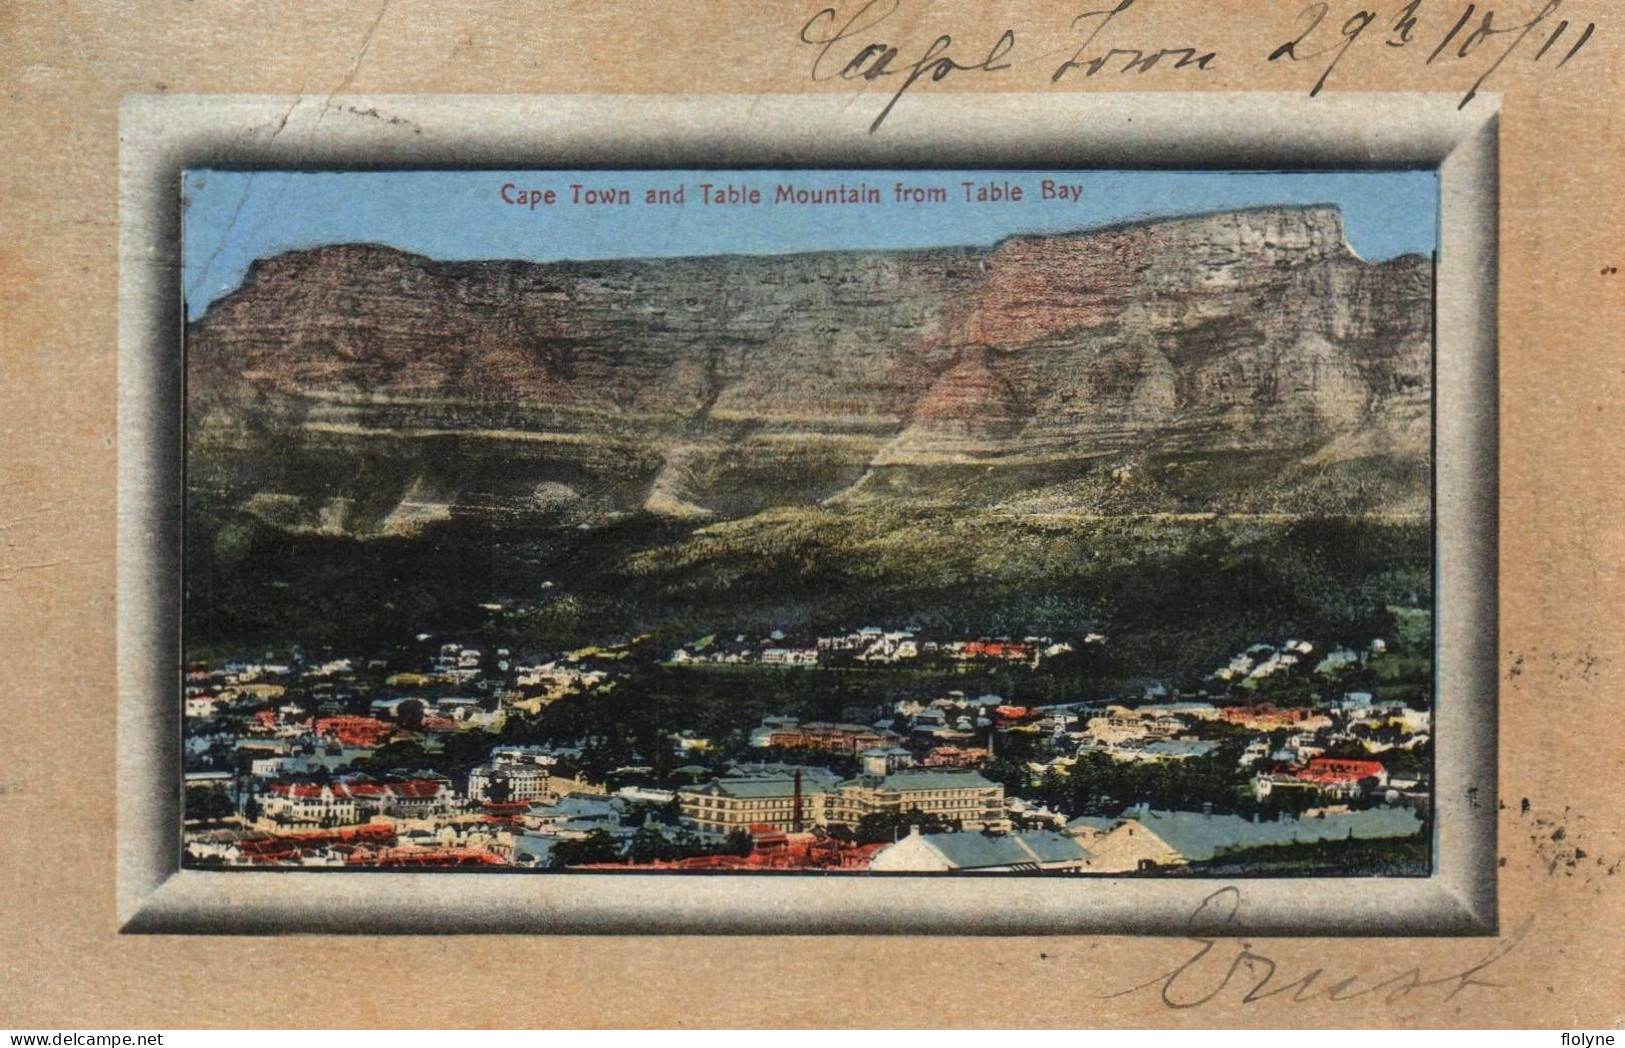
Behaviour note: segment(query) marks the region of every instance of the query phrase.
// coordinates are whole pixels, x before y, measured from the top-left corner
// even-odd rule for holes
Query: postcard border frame
[[[371,110],[394,119],[327,120],[335,99],[257,96],[126,96],[120,113],[120,225],[118,583],[118,922],[123,933],[271,933],[1178,934],[1213,893],[1236,891],[1238,908],[1224,935],[1492,935],[1496,933],[1497,603],[1497,96],[1482,95],[1466,110],[1455,95],[1396,93],[1339,96],[1116,93],[1042,96],[957,94],[915,98],[875,136],[841,96],[375,96],[343,99],[348,112]],[[193,166],[368,168],[802,167],[1364,169],[1437,166],[1440,172],[1440,248],[1436,278],[1436,689],[1435,873],[1428,878],[1203,878],[1061,877],[1022,881],[1032,891],[1022,912],[978,905],[984,879],[959,877],[767,875],[216,872],[181,869],[179,664],[181,413],[180,171]]]

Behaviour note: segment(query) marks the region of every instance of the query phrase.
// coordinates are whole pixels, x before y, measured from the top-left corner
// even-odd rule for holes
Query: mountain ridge
[[[858,507],[872,501],[980,506],[1040,491],[1062,508],[1160,512],[1425,513],[1430,469],[1431,267],[1420,255],[1366,263],[1351,250],[1334,206],[1254,207],[1062,233],[1014,234],[990,246],[582,261],[438,261],[385,246],[346,244],[290,251],[253,264],[241,284],[188,326],[188,414],[196,486],[274,527],[356,536],[411,534],[451,514],[587,527],[636,512],[699,520],[745,517],[777,505]]]

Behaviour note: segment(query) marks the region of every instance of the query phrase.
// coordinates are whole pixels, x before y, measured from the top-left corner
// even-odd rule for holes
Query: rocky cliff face
[[[1417,256],[1369,265],[1349,251],[1335,207],[1238,211],[1063,235],[1014,237],[989,248],[557,263],[441,263],[380,246],[343,244],[264,259],[188,330],[188,386],[193,486],[281,527],[358,535],[410,533],[445,516],[474,513],[536,523],[587,524],[639,511],[698,519],[743,517],[773,506],[905,500],[1073,511],[1425,512],[1428,486],[1431,266]]]

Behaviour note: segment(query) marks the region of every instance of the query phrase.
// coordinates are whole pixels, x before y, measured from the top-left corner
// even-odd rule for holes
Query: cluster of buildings
[[[966,831],[1006,831],[1011,827],[1003,786],[973,770],[952,768],[895,767],[883,752],[864,755],[862,773],[844,781],[821,767],[750,768],[675,792],[684,823],[697,830],[718,835],[762,825],[795,833],[828,826],[858,827],[866,817],[915,814],[953,824]]]
[[[1314,645],[1306,641],[1290,639],[1279,645],[1264,643],[1258,644],[1233,657],[1229,663],[1215,672],[1212,676],[1220,681],[1263,680],[1278,672],[1296,666],[1314,653]]]
[[[559,757],[544,747],[524,746],[501,746],[493,749],[488,760],[472,769],[469,774],[467,792],[469,800],[484,803],[536,802],[558,795],[561,787],[554,773]],[[567,791],[583,789],[583,784],[572,780],[562,788]]]
[[[401,818],[423,818],[450,813],[462,804],[447,778],[430,775],[416,775],[377,782],[363,774],[328,782],[274,781],[257,797],[262,821],[277,826],[311,826],[324,828],[359,824],[379,815]]]
[[[1054,729],[1056,715],[1069,715],[1071,707],[1032,708],[1008,703],[999,695],[989,694],[973,697],[952,689],[944,696],[925,702],[913,699],[899,700],[893,707],[894,717],[903,722],[911,739],[930,741],[950,753],[956,749],[975,748],[974,743],[997,730],[1020,726],[1028,730],[1044,732]]]
[[[895,746],[900,737],[892,730],[861,725],[818,722],[801,723],[792,717],[770,717],[750,736],[754,746],[854,755],[870,749]]]
[[[1094,715],[1078,719],[1083,722],[1081,731],[1075,723],[1067,726],[1066,737],[1075,746],[1074,757],[1093,752],[1104,753],[1119,761],[1150,762],[1180,761],[1207,755],[1219,747],[1217,739],[1200,737],[1200,724],[1216,719],[1219,711],[1208,703],[1150,704],[1136,708],[1113,705]]]
[[[1406,840],[1425,831],[1426,823],[1412,808],[1379,808],[1360,810],[1327,808],[1271,820],[1258,820],[1206,811],[1157,811],[1135,806],[1115,820],[1081,818],[1068,824],[1067,830],[1090,854],[1080,870],[1095,873],[1123,873],[1209,862],[1255,849],[1354,840]]]
[[[947,832],[922,831],[918,823],[898,832],[892,841],[859,842],[830,834],[825,824],[797,830],[763,822],[742,827],[746,848],[677,857],[637,859],[623,849],[636,836],[649,833],[679,839],[687,830],[647,821],[634,825],[621,798],[575,794],[550,803],[525,806],[523,813],[474,815],[438,823],[381,818],[359,825],[272,834],[216,830],[201,833],[187,842],[193,863],[242,866],[449,867],[548,867],[561,842],[600,838],[613,842],[612,853],[577,867],[730,871],[809,870],[885,873],[1042,873],[1120,875],[1266,858],[1274,847],[1352,841],[1408,841],[1425,834],[1427,823],[1410,808],[1326,809],[1264,821],[1204,811],[1162,811],[1136,806],[1115,817],[1079,817],[1057,828],[1010,830],[991,826]]]
[[[981,767],[991,758],[991,737],[1000,730],[1019,725],[1034,731],[1052,731],[1059,716],[1067,716],[1071,707],[1042,709],[1011,705],[998,695],[970,697],[959,691],[950,691],[946,696],[925,702],[912,699],[898,700],[892,707],[892,715],[869,724],[814,722],[803,723],[792,716],[768,716],[749,734],[752,747],[859,756],[870,750],[887,749],[916,763],[937,767]]]
[[[1148,764],[1179,762],[1212,756],[1243,733],[1250,733],[1240,747],[1235,764],[1249,773],[1255,798],[1266,798],[1284,788],[1302,789],[1341,801],[1373,797],[1425,804],[1426,777],[1418,773],[1391,777],[1383,760],[1397,750],[1414,750],[1431,741],[1431,711],[1411,708],[1402,701],[1377,701],[1367,692],[1349,692],[1339,699],[1312,705],[1279,707],[1269,703],[1221,706],[1204,700],[1039,710],[1040,716],[1015,729],[1037,732],[1047,740],[1049,758],[1029,764],[1035,776],[1054,770],[1066,775],[1084,756],[1103,755],[1117,762]]]
[[[884,665],[920,659],[943,659],[955,662],[997,661],[1038,666],[1042,660],[1077,651],[1077,644],[1045,636],[952,638],[928,637],[913,629],[891,630],[870,625],[848,633],[795,639],[777,630],[763,637],[740,633],[728,639],[712,634],[692,641],[670,654],[672,664],[755,664],[786,667],[813,667],[821,665],[875,664]],[[1104,644],[1105,636],[1089,632],[1078,644]]]
[[[629,863],[625,861],[581,864],[580,869],[626,869],[630,864],[639,870],[678,870],[719,872],[788,871],[810,871],[863,872],[869,869],[872,856],[884,846],[879,843],[862,844],[812,832],[792,833],[758,826],[751,831],[749,849],[743,853],[726,852]]]
[[[1301,666],[1318,676],[1325,676],[1358,664],[1371,657],[1387,653],[1387,642],[1381,638],[1372,638],[1363,652],[1344,646],[1335,647],[1323,655],[1317,654],[1315,644],[1305,640],[1289,639],[1279,644],[1259,643],[1233,656],[1228,663],[1214,671],[1210,679],[1226,683],[1243,684],[1249,681],[1256,683]]]
[[[1255,795],[1261,798],[1269,796],[1278,789],[1301,789],[1345,800],[1357,799],[1388,786],[1389,777],[1385,766],[1380,761],[1312,757],[1302,764],[1259,773],[1253,780]]]
[[[602,695],[630,673],[629,646],[588,647],[549,659],[520,659],[503,648],[432,642],[402,671],[380,660],[250,661],[187,668],[183,680],[188,798],[206,795],[185,835],[190,863],[241,865],[516,866],[651,864],[664,868],[1117,873],[1215,860],[1244,849],[1330,840],[1401,838],[1420,831],[1429,809],[1427,762],[1415,754],[1431,740],[1431,713],[1392,694],[1333,687],[1343,669],[1368,668],[1385,655],[1381,643],[1320,654],[1308,640],[1252,646],[1213,675],[1223,686],[1174,697],[1158,684],[1120,702],[1022,706],[996,695],[956,692],[840,711],[841,721],[804,721],[782,714],[708,738],[677,724],[667,738],[686,767],[656,775],[641,763],[587,779],[578,769],[603,739],[591,735],[562,746],[507,745],[497,734],[511,716],[532,714],[567,695]],[[949,664],[988,659],[1030,666],[1105,639],[1093,633],[1075,644],[1038,636],[949,639],[868,627],[833,636],[700,638],[672,655],[671,664],[736,661],[788,667],[942,659]],[[1212,812],[1150,811],[1138,805],[1146,789],[1109,794],[1120,815],[1075,817],[1064,784],[1082,761],[1091,769],[1135,765],[1123,781],[1142,782],[1164,773],[1153,766],[1218,760],[1261,811],[1310,811],[1311,816],[1265,820]],[[396,754],[447,754],[456,742],[455,775],[397,767]],[[896,839],[874,841],[877,826]],[[389,761],[368,759],[388,746]]]
[[[614,855],[624,856],[634,836],[650,833],[702,852],[670,863],[695,868],[788,868],[800,861],[822,867],[861,870],[874,850],[828,833],[833,826],[858,827],[866,815],[930,815],[968,832],[1010,829],[1003,788],[973,771],[928,769],[886,771],[883,761],[853,779],[841,780],[821,768],[743,764],[703,785],[671,791],[627,787],[612,795],[585,783],[551,776],[546,754],[527,748],[505,748],[470,773],[466,791],[443,776],[424,774],[379,779],[352,774],[325,782],[275,781],[255,797],[256,816],[188,834],[187,849],[191,862],[208,865],[550,865],[560,842],[596,838],[610,843]],[[747,854],[723,850],[743,834],[752,844]],[[189,781],[189,788],[211,788],[219,782],[210,776]],[[676,806],[676,820],[656,819],[652,812]]]
[[[481,679],[487,655],[479,649],[454,643],[442,644],[432,666],[433,674],[455,682],[469,682]],[[499,648],[493,653],[497,671],[503,672],[508,669],[509,650]]]
[[[790,716],[769,716],[749,735],[752,747],[864,757],[883,751],[895,768],[917,764],[929,767],[958,768],[983,768],[992,757],[997,734],[1012,728],[1047,734],[1072,720],[1071,707],[1033,708],[1012,705],[996,694],[971,698],[956,690],[928,702],[911,699],[900,700],[892,706],[892,715],[870,725],[800,721]]]
[[[971,746],[941,745],[932,747],[919,762],[926,767],[967,768],[979,768],[985,766],[992,756],[990,748]]]
[[[189,718],[209,717],[237,702],[261,702],[281,698],[286,692],[285,680],[293,670],[286,664],[244,662],[211,669],[192,668],[183,675],[183,714]]]
[[[1210,812],[1160,811],[1135,806],[1116,818],[1081,817],[1066,824],[1064,831],[1032,830],[1000,835],[960,833],[921,833],[917,828],[895,843],[881,847],[870,860],[868,869],[879,872],[953,872],[976,873],[1054,872],[1085,874],[1129,874],[1251,857],[1268,857],[1268,848],[1358,840],[1408,841],[1423,833],[1427,824],[1412,809],[1324,810],[1264,822]]]
[[[625,648],[589,648],[569,653],[561,658],[516,667],[514,686],[521,694],[512,704],[523,712],[535,713],[544,706],[569,694],[606,691],[614,687],[616,671],[625,658]]]

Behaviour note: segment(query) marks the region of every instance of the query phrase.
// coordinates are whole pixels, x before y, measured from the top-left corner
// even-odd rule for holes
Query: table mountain
[[[193,493],[287,530],[358,536],[415,534],[439,519],[484,517],[525,526],[590,526],[640,513],[703,522],[744,519],[775,507],[959,507],[1036,514],[1242,513],[1426,515],[1430,473],[1431,262],[1416,255],[1368,264],[1350,250],[1335,206],[1283,206],[1209,214],[941,249],[560,262],[441,262],[381,245],[345,244],[296,251],[255,262],[239,288],[214,303],[187,330],[189,477]]]

